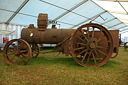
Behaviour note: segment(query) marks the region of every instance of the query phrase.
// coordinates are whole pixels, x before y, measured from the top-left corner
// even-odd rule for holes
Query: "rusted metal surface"
[[[30,48],[31,45],[32,51],[32,53],[30,52],[31,50],[28,50],[26,54],[29,54],[31,53],[33,57],[37,57],[40,53],[45,54],[43,53],[57,52],[61,52],[64,54],[68,55],[72,55],[73,58],[79,65],[84,66],[101,66],[105,64],[112,56],[112,53],[117,53],[112,57],[116,57],[118,53],[119,39],[118,34],[119,36],[119,31],[117,30],[109,30],[109,31],[104,27],[98,24],[93,23],[89,23],[81,26],[76,29],[57,29],[55,25],[52,25],[51,29],[49,29],[47,28],[48,22],[47,24],[48,19],[48,15],[46,14],[39,14],[37,22],[38,22],[38,28],[35,28],[33,24],[30,24],[28,28],[23,28],[21,34],[21,42],[24,42],[23,46],[24,45],[26,45],[25,49],[30,49]],[[55,50],[48,52],[39,52],[39,46],[36,44],[56,44],[55,49]],[[9,43],[8,42],[4,49],[4,56],[6,61],[8,62],[8,61],[12,62],[8,57],[8,55],[6,51],[8,50]],[[20,55],[22,55],[26,53],[20,53]],[[28,42],[30,45],[30,46],[28,46]],[[29,60],[25,61],[26,62]],[[16,41],[18,41],[17,39]],[[10,42],[12,42],[11,40]],[[24,62],[23,64],[25,64]]]
[[[44,31],[39,31],[38,29],[34,28],[26,28],[28,29],[24,28],[21,33],[21,38],[25,40],[30,43],[35,43],[40,44],[44,43],[42,44],[56,44],[64,40],[64,38],[68,37],[66,36],[71,36],[71,34],[75,32],[76,29],[67,29],[69,30],[65,29],[47,29]]]
[[[109,30],[110,33],[112,37],[113,41],[113,56],[111,56],[111,58],[115,58],[118,54],[119,50],[119,30]]]

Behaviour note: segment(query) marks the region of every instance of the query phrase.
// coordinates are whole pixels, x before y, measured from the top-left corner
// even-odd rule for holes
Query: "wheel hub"
[[[96,47],[95,44],[96,43],[91,43],[90,46],[90,48],[94,49]]]
[[[20,51],[17,50],[15,53],[15,56],[19,56],[21,54]]]
[[[94,38],[90,39],[90,41],[88,42],[88,46],[90,50],[93,49],[95,49],[97,45],[97,39],[95,38]]]

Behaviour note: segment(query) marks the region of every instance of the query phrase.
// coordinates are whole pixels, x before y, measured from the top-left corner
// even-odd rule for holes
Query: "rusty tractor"
[[[119,48],[118,49],[119,43],[119,39],[118,34],[119,36],[119,31],[117,30],[108,30],[104,27],[98,24],[90,22],[81,26],[76,29],[57,29],[55,25],[52,25],[51,29],[47,29],[48,23],[48,15],[46,14],[39,14],[38,16],[37,23],[38,27],[36,29],[33,24],[30,24],[28,28],[23,28],[21,32],[21,39],[14,39],[10,41],[5,45],[3,53],[4,58],[7,63],[8,64],[23,65],[27,63],[31,56],[36,58],[40,53],[44,54],[46,53],[57,52],[62,53],[67,55],[71,55],[76,62],[77,63],[82,66],[102,66],[111,58],[117,57]],[[40,52],[40,48],[38,44],[56,44],[55,49],[51,51],[45,52]]]

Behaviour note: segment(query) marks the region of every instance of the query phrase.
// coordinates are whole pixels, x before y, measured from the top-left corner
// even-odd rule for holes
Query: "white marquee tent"
[[[114,30],[115,29],[119,29],[121,34],[128,32],[128,0],[0,0],[0,23],[11,24],[16,24],[25,25],[34,24],[36,27],[37,21],[37,17],[39,13],[47,13],[48,15],[49,21],[57,21],[57,24],[60,25],[60,28],[65,28],[69,29],[70,28],[74,29],[78,27],[83,24],[87,23],[94,19],[96,19],[92,22],[100,24],[104,26],[108,29]],[[49,24],[49,27],[51,27],[51,24]]]

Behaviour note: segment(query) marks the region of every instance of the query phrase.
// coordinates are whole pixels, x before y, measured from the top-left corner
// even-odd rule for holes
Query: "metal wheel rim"
[[[103,65],[108,61],[112,54],[113,44],[112,38],[111,35],[107,29],[100,25],[93,23],[90,23],[83,25],[79,27],[73,35],[71,39],[71,42],[70,47],[71,53],[73,57],[73,58],[79,65],[84,66],[102,66]],[[105,57],[99,62],[97,64],[96,60],[96,57],[95,59],[94,63],[95,61],[96,63],[92,64],[83,63],[83,62],[86,56],[87,58],[87,55],[90,56],[90,54],[93,59],[94,60],[95,54],[94,56],[94,52],[93,54],[91,50],[89,53],[86,52],[83,56],[82,60],[78,60],[74,50],[75,50],[73,46],[74,44],[74,42],[73,42],[75,39],[78,32],[79,31],[84,28],[87,27],[92,27],[90,26],[96,27],[101,30],[102,30],[103,33],[108,34],[104,36],[107,36],[109,40],[109,45],[108,43],[109,47],[108,45],[109,52],[105,55],[107,56]],[[95,53],[98,57],[98,53],[99,52]],[[88,58],[87,61],[89,60]],[[84,50],[86,51],[88,50]],[[93,35],[93,32],[92,33]],[[92,46],[93,48],[93,45]]]
[[[8,64],[23,65],[27,63],[31,56],[31,50],[30,46],[25,40],[19,39],[14,39],[10,41],[5,45],[3,52],[3,54],[4,58],[7,63]],[[27,49],[22,50],[18,48],[22,47],[21,46],[20,42],[21,44],[21,42],[25,44],[26,47],[27,45]],[[11,45],[12,45],[12,49],[11,50],[12,50],[12,54],[9,55],[8,51],[11,49],[8,47]],[[19,44],[16,46],[11,43],[16,42]],[[18,61],[15,61],[16,60]]]

